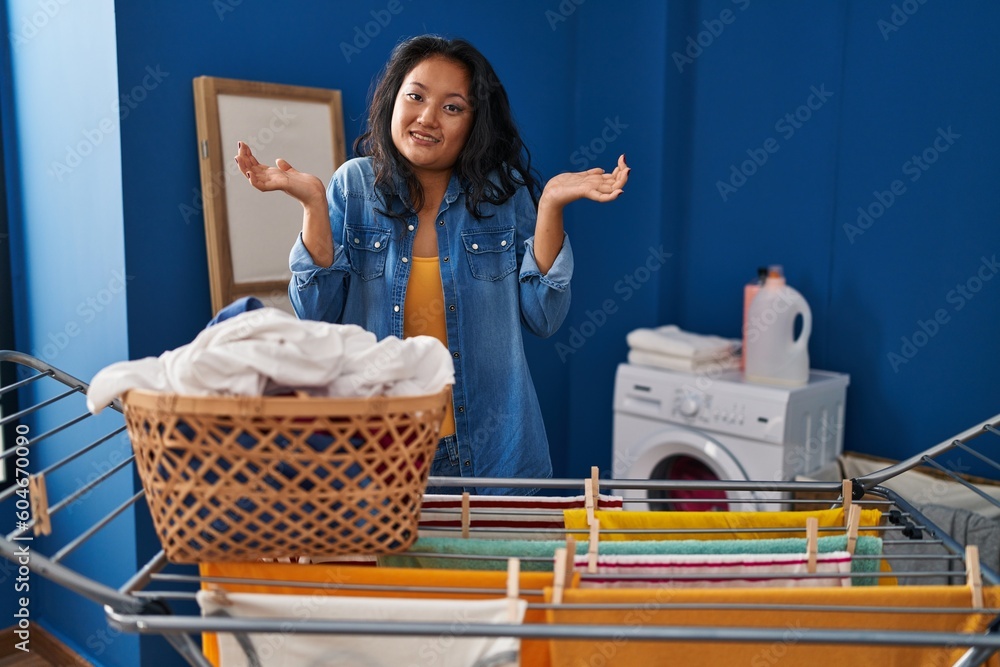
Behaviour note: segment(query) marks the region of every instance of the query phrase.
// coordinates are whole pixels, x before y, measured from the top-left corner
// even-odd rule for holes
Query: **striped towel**
[[[564,539],[564,510],[585,509],[585,496],[562,497],[554,496],[502,496],[470,495],[470,536],[483,539],[522,539],[557,540]],[[462,526],[461,517],[461,496],[429,494],[424,496],[419,523],[419,537],[458,537]],[[597,498],[596,509],[607,511],[621,511],[623,504],[623,497],[599,494]],[[495,531],[485,529],[501,529]]]
[[[808,570],[808,557],[802,553],[785,554],[748,554],[600,556],[597,560],[597,572],[581,578],[580,587],[625,588],[648,587],[687,588],[722,587],[838,587],[851,585],[850,577],[811,577],[787,576],[806,574]],[[846,550],[817,554],[816,574],[834,574],[848,575],[851,570],[852,556]],[[576,555],[574,566],[585,572],[588,564],[587,555]],[[620,578],[614,575],[629,575],[629,578]],[[634,575],[647,575],[641,578],[633,578]]]

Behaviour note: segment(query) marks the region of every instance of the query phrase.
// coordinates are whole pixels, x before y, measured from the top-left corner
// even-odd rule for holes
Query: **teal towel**
[[[379,557],[378,566],[413,568],[483,570],[506,570],[506,558],[544,558],[542,561],[521,561],[521,571],[552,571],[555,550],[566,545],[564,541],[516,540],[490,540],[471,538],[419,538],[409,550],[400,554]],[[603,541],[599,542],[599,555],[685,555],[805,553],[806,538],[783,538],[779,539],[726,540]],[[855,555],[878,556],[882,554],[882,538],[861,535],[856,542]],[[831,536],[818,538],[818,551],[823,553],[846,550],[847,536]],[[853,573],[878,572],[880,560],[876,558],[861,559],[853,558],[851,568]],[[452,554],[470,556],[493,556],[498,558],[485,559],[407,555],[411,552],[433,554]],[[871,577],[853,578],[853,586],[875,585],[878,579]],[[577,554],[587,554],[588,542],[579,540],[576,544]]]

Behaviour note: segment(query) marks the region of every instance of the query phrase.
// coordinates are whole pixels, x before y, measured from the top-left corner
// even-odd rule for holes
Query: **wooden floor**
[[[18,652],[22,655],[10,655],[0,659],[0,667],[59,667],[45,659],[30,653]]]
[[[39,627],[35,626],[31,628],[30,644],[30,652],[25,652],[16,648],[15,644],[19,641],[12,627],[0,631],[0,667],[90,667],[90,663],[75,654],[63,644],[50,634]]]

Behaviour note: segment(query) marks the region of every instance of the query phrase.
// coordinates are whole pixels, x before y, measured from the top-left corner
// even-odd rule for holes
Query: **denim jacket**
[[[426,304],[418,315],[445,316],[449,349],[456,369],[453,402],[461,476],[551,478],[552,468],[541,412],[524,353],[521,326],[544,338],[557,331],[569,310],[573,255],[567,236],[550,270],[542,276],[534,258],[533,241],[536,211],[527,189],[522,187],[503,205],[482,204],[486,216],[477,221],[465,208],[465,190],[453,174],[436,219],[444,303]],[[391,335],[403,338],[404,307],[414,237],[419,223],[416,213],[409,213],[404,223],[377,213],[385,204],[377,199],[370,158],[356,158],[344,163],[332,177],[327,192],[335,250],[334,262],[329,268],[315,265],[300,236],[291,251],[289,296],[299,318],[360,325],[381,339]],[[478,493],[499,493],[502,489],[479,488]],[[390,204],[399,208],[403,201],[392,195]]]

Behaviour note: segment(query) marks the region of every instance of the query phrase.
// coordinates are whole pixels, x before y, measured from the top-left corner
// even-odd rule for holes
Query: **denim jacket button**
[[[407,263],[408,262],[408,258],[406,257],[402,257],[401,260],[403,263]]]
[[[380,242],[376,241],[375,241],[373,245],[375,246],[373,247],[377,249],[381,246]]]
[[[438,222],[439,226],[443,226],[445,224],[443,219],[440,219]]]
[[[447,256],[443,258],[444,263],[449,261],[449,256],[448,258]]]
[[[400,308],[399,305],[394,305],[393,308],[394,312],[399,312]]]
[[[413,231],[415,227],[413,227],[415,226],[411,224],[407,226],[409,231]]]
[[[460,413],[464,413],[465,409],[464,410],[464,406],[459,406],[456,410]]]
[[[454,358],[459,358],[460,356],[459,352],[454,352],[453,355]],[[396,308],[398,311],[398,306]]]
[[[456,306],[453,304],[449,306],[449,310],[451,311],[455,311],[456,310]]]
[[[470,460],[466,460],[464,463],[465,466],[467,467],[471,466],[471,464]]]
[[[478,250],[479,247],[478,244],[473,243],[472,245],[472,249],[474,250]]]

